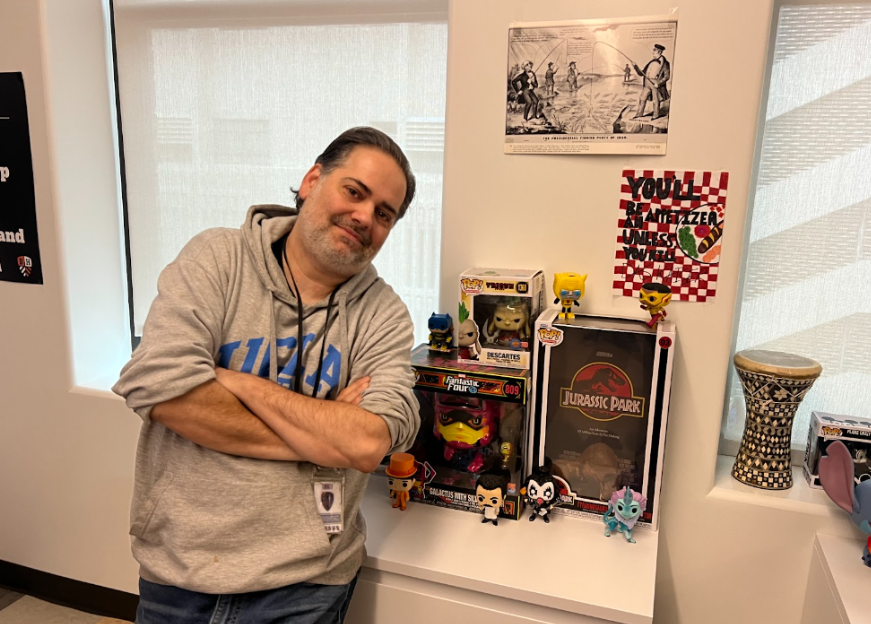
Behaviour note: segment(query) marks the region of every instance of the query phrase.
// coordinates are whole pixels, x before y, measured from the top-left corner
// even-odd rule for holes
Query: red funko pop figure
[[[435,403],[435,414],[434,433],[436,437],[444,441],[444,458],[451,462],[452,467],[470,472],[480,472],[484,462],[484,450],[497,434],[500,415],[500,403],[471,397],[463,397],[437,393]]]

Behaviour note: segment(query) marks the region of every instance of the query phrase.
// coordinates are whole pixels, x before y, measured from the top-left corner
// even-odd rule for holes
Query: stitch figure
[[[819,466],[819,472],[820,482],[831,500],[851,515],[851,519],[868,537],[862,558],[865,565],[871,568],[871,554],[868,549],[871,544],[871,481],[864,481],[856,486],[854,478],[854,468],[851,454],[845,445],[840,441],[836,441],[827,447],[825,456],[820,459]]]
[[[585,286],[586,274],[582,276],[577,273],[571,272],[564,272],[554,274],[553,291],[556,297],[554,303],[559,302],[562,307],[559,316],[560,319],[573,319],[575,316],[572,310],[572,305],[579,306],[579,302],[585,293]]]
[[[603,521],[606,527],[605,536],[610,537],[612,531],[616,530],[624,534],[628,542],[636,544],[636,540],[632,537],[633,528],[647,504],[646,498],[627,487],[612,493],[606,513],[603,517]]]
[[[430,318],[428,323],[428,327],[430,331],[429,338],[429,347],[431,351],[437,351],[448,352],[453,339],[453,324],[452,317],[448,314],[441,314],[433,313]]]

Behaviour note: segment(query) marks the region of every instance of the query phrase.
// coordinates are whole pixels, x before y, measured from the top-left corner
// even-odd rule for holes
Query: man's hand
[[[363,392],[368,388],[370,381],[370,377],[363,377],[356,380],[340,391],[335,400],[340,402],[344,402],[353,405],[358,406],[362,400]]]

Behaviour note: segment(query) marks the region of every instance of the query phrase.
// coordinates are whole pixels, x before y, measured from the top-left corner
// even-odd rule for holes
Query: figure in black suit
[[[524,121],[528,121],[532,117],[536,118],[540,117],[539,108],[539,99],[534,90],[538,85],[536,74],[532,69],[533,65],[532,61],[527,61],[523,66],[523,70],[514,79],[512,84],[518,95],[518,100],[524,104],[524,111],[523,113]]]
[[[665,47],[658,43],[653,46],[653,57],[645,66],[642,71],[637,64],[633,65],[636,72],[643,77],[643,86],[639,98],[634,118],[637,119],[644,116],[647,101],[651,99],[653,106],[653,121],[661,117],[660,107],[661,102],[668,100],[670,96],[668,92],[666,84],[670,78],[670,64],[663,54]]]

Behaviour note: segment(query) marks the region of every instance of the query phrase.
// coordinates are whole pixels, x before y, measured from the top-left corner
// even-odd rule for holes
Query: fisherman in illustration
[[[576,61],[571,61],[568,65],[567,75],[566,80],[569,85],[569,90],[573,92],[578,90],[577,78],[576,65]]]
[[[552,100],[555,95],[555,81],[554,77],[556,72],[558,71],[558,67],[555,67],[553,62],[549,62],[545,75],[545,97],[548,98],[547,106],[552,106]]]

